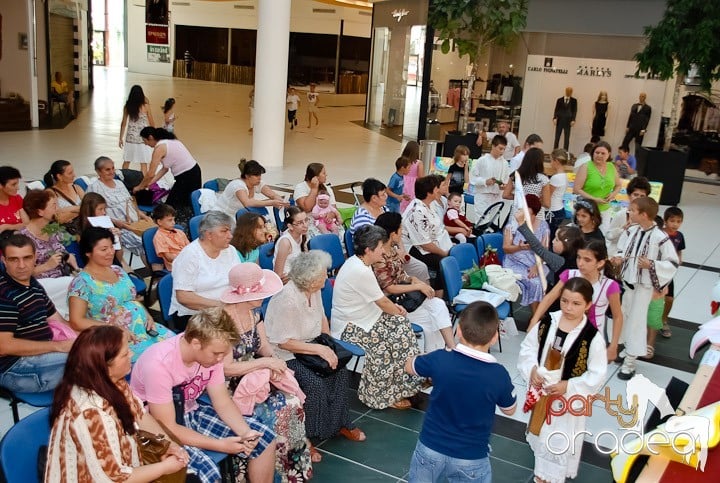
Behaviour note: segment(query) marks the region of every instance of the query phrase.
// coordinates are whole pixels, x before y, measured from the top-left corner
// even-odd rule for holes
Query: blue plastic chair
[[[36,393],[13,392],[5,388],[0,388],[0,397],[9,399],[14,423],[17,423],[20,419],[18,406],[21,402],[39,408],[48,407],[52,405],[54,393],[54,390]]]
[[[284,213],[282,218],[281,216],[281,211],[278,207],[273,207],[273,213],[276,225],[279,231],[281,232],[285,231],[286,227],[286,224],[284,220]]]
[[[38,482],[38,456],[41,446],[47,446],[49,442],[51,429],[49,420],[50,408],[44,408],[24,418],[11,427],[0,442],[0,466],[7,483],[31,483]]]
[[[349,257],[354,256],[355,253],[353,243],[353,237],[351,232],[348,228],[348,230],[345,230],[344,238],[347,255]]]
[[[169,312],[171,302],[173,287],[173,281],[172,274],[170,273],[162,277],[159,282],[157,288],[158,299],[163,323],[168,327],[173,328],[172,318]]]
[[[191,194],[191,203],[193,211],[194,216],[202,215],[201,207],[200,204],[199,200],[201,195],[201,190],[194,190]]]
[[[245,208],[241,208],[236,211],[235,217],[236,223],[242,215],[249,212],[249,210]]]
[[[470,243],[463,243],[452,246],[448,254],[457,260],[459,268],[461,272],[469,269],[478,264],[478,253],[475,247]]]
[[[464,193],[463,196],[464,201],[465,205],[465,212],[467,212],[467,205],[470,204],[474,205],[474,195],[466,193]]]
[[[147,297],[147,286],[143,279],[142,279],[133,273],[129,273],[128,275],[134,286],[138,295],[143,297]]]
[[[340,268],[345,260],[340,239],[336,234],[322,234],[314,237],[309,240],[308,247],[311,249],[316,249],[325,251],[331,255],[332,261],[329,271],[334,275]]]
[[[273,255],[270,254],[270,252],[273,248],[276,242],[269,242],[264,244],[259,247],[259,257],[258,261],[261,268],[269,270],[273,270]]]
[[[322,302],[324,311],[329,324],[331,320],[331,315],[334,279],[328,278],[325,282],[325,284],[321,291]],[[352,371],[356,372],[360,357],[365,357],[365,351],[360,346],[338,339],[334,339],[342,346],[352,354],[357,359]]]
[[[496,250],[500,263],[502,263],[504,259],[503,240],[503,235],[503,232],[484,234],[480,237],[483,239],[483,253],[490,246]],[[482,255],[478,251],[480,258]]]
[[[485,251],[484,241],[481,235],[480,237],[476,237],[475,242],[477,255],[479,260],[483,255],[484,255]]]
[[[190,241],[193,241],[199,237],[199,227],[200,223],[204,216],[205,215],[196,215],[190,219],[189,224]]]
[[[247,211],[252,212],[259,214],[264,217],[268,217],[269,213],[267,208],[262,206],[258,207],[254,207],[250,206],[245,208]]]
[[[83,189],[83,191],[87,191],[88,186],[87,182],[84,179],[80,178],[76,178],[73,183],[79,187]]]
[[[219,186],[218,179],[214,179],[208,181],[203,184],[203,188],[211,190],[215,192],[219,192]]]
[[[160,279],[170,272],[164,268],[164,261],[157,253],[153,241],[155,235],[158,229],[156,226],[145,231],[142,236],[143,247],[145,251],[147,261],[150,266],[159,265],[163,268],[157,269],[153,269],[150,279],[150,283],[146,293],[145,302],[147,307],[150,302],[149,297],[151,294],[153,287],[155,281]],[[175,229],[183,231],[182,225],[175,225]]]
[[[85,264],[81,255],[80,250],[79,243],[76,241],[74,241],[65,247],[67,252],[73,254],[75,257],[79,268],[84,268]]]

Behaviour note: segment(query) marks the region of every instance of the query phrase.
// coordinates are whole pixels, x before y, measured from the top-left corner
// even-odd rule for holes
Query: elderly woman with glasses
[[[314,354],[324,358],[333,369],[338,363],[337,357],[331,348],[312,341],[322,333],[330,334],[329,322],[325,314],[321,293],[327,279],[327,270],[331,263],[330,255],[320,250],[312,250],[296,255],[291,264],[288,282],[280,292],[272,297],[266,310],[265,323],[268,340],[277,347],[276,354],[286,362],[288,368],[292,369],[299,384],[306,396],[304,405],[306,434],[309,439],[320,440],[331,438],[339,433],[353,441],[365,441],[366,435],[354,425],[349,412],[349,372],[343,368],[325,377],[321,377],[295,358],[295,354]],[[319,462],[323,456],[311,447],[313,462]]]
[[[173,292],[169,314],[173,314],[176,329],[183,330],[190,316],[205,308],[223,305],[219,297],[228,287],[228,276],[231,269],[241,262],[236,249],[230,243],[235,223],[234,218],[220,211],[208,211],[199,224],[199,237],[184,248],[173,262]]]
[[[389,300],[383,292],[372,270],[372,265],[383,260],[384,245],[388,240],[388,233],[379,226],[367,225],[359,228],[355,233],[353,239],[355,255],[347,260],[340,269],[334,285],[332,308],[332,336],[363,347],[366,353],[366,359],[358,391],[359,400],[373,409],[395,408],[406,409],[412,407],[408,397],[415,395],[420,389],[422,379],[404,372],[405,360],[420,353],[405,309]]]
[[[288,229],[278,238],[273,249],[273,269],[276,274],[281,277],[283,283],[287,283],[289,279],[288,275],[290,268],[289,262],[302,252],[307,250],[307,237],[309,226],[311,219],[309,215],[297,206],[288,208],[285,212],[285,221]]]

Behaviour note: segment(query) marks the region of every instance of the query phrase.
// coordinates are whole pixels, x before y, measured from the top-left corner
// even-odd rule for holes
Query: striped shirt
[[[362,226],[367,225],[373,225],[376,220],[368,210],[361,206],[359,206],[355,212],[351,220],[350,228],[350,232],[354,234],[356,230]],[[383,212],[387,212],[387,207],[383,206],[382,208]]]
[[[0,332],[13,332],[15,338],[38,341],[52,341],[52,334],[47,322],[48,317],[57,312],[54,305],[43,288],[35,278],[31,278],[29,286],[20,284],[6,274],[0,274]],[[0,357],[0,372],[4,372],[18,360],[19,356],[8,355]]]

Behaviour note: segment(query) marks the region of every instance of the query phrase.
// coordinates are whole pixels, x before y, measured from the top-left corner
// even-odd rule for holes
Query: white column
[[[252,157],[264,166],[278,167],[283,165],[286,106],[286,88],[288,69],[288,59],[291,0],[258,0],[258,16],[256,57],[253,142]]]
[[[27,27],[28,49],[28,58],[30,78],[30,88],[31,86],[30,101],[31,127],[35,128],[39,127],[38,98],[39,98],[37,84],[38,80],[37,73],[37,51],[35,43],[37,39],[35,16],[35,0],[27,0],[27,5],[28,23]]]

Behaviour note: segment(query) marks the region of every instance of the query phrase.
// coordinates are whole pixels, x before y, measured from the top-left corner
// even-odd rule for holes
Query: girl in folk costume
[[[530,330],[522,343],[518,363],[518,371],[530,385],[524,411],[528,410],[535,404],[528,428],[527,440],[535,454],[534,482],[564,482],[566,478],[576,478],[584,438],[573,437],[585,429],[585,416],[573,416],[569,411],[553,417],[548,424],[546,420],[547,404],[560,407],[562,400],[552,400],[561,396],[567,401],[573,396],[587,396],[598,393],[605,380],[607,368],[605,341],[594,326],[587,321],[586,313],[592,304],[593,289],[591,283],[579,276],[566,281],[560,300],[561,310],[550,314],[550,320],[543,320]],[[579,411],[584,402],[576,400],[572,406]],[[568,447],[568,438],[572,445]]]

